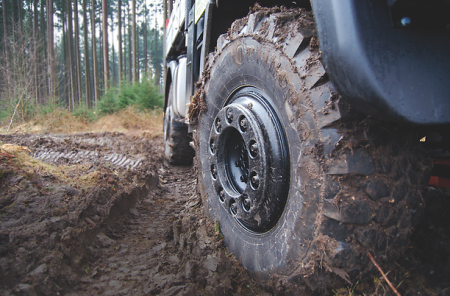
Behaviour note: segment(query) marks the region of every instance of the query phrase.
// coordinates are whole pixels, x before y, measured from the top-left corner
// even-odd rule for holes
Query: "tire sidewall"
[[[300,261],[304,261],[306,253],[314,235],[314,223],[320,193],[318,180],[313,180],[305,169],[305,162],[313,162],[313,169],[317,167],[312,158],[302,152],[315,141],[302,141],[297,128],[298,124],[292,115],[291,95],[293,89],[301,84],[301,79],[292,66],[290,59],[271,43],[261,43],[249,37],[245,37],[234,40],[226,46],[215,60],[210,74],[210,78],[205,87],[207,111],[200,116],[197,131],[199,139],[199,153],[200,189],[209,214],[213,220],[218,220],[225,244],[229,249],[250,272],[266,278],[270,273],[288,274]],[[276,226],[268,232],[263,234],[252,233],[245,229],[221,206],[212,184],[210,165],[212,157],[208,145],[209,134],[215,117],[219,111],[236,92],[247,86],[256,87],[267,95],[277,113],[286,135],[288,143],[290,160],[290,177],[288,198],[285,209]],[[316,130],[312,121],[307,124],[312,131]],[[308,189],[308,197],[301,193]],[[303,100],[300,95],[297,105]],[[305,114],[306,119],[312,115]],[[313,131],[310,138],[314,138]]]

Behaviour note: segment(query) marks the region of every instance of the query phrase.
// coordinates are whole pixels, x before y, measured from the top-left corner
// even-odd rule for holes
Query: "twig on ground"
[[[385,280],[393,291],[397,296],[402,296],[399,293],[392,284],[389,280],[386,275],[382,270],[378,264],[376,262],[370,253],[367,253],[368,256],[373,263],[377,268],[382,275]]]

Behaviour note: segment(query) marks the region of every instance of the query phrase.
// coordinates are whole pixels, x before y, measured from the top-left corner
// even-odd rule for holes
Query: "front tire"
[[[209,58],[209,77],[202,86],[205,94],[206,111],[199,116],[197,130],[199,188],[207,211],[213,220],[218,220],[226,247],[233,253],[247,270],[260,278],[281,277],[313,279],[319,269],[329,276],[325,283],[320,281],[325,277],[316,277],[315,283],[307,279],[312,289],[324,289],[337,283],[333,279],[350,279],[368,268],[366,252],[382,254],[401,249],[410,234],[412,212],[421,206],[419,188],[425,184],[419,176],[427,166],[422,164],[423,156],[417,145],[419,140],[409,128],[382,122],[354,111],[336,92],[321,63],[312,14],[301,10],[284,10],[269,14],[267,10],[262,10],[234,23],[228,35],[219,37],[217,53]],[[399,149],[405,149],[408,153],[398,153]],[[258,176],[256,187],[253,177]]]

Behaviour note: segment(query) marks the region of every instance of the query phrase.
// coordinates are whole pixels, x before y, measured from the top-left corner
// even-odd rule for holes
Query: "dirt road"
[[[0,135],[1,145],[6,143],[29,147],[30,161],[10,151],[7,145],[0,150],[0,273],[0,295],[255,295],[292,294],[315,295],[303,281],[294,281],[288,278],[273,278],[266,283],[257,282],[248,276],[237,260],[223,246],[218,226],[204,216],[201,198],[196,194],[196,177],[193,167],[168,166],[163,159],[162,138],[145,135],[133,136],[117,133],[86,133],[74,135]],[[450,283],[450,221],[445,209],[449,208],[449,192],[428,188],[426,196],[428,219],[421,222],[413,236],[413,242],[404,257],[394,262],[380,262],[403,295],[431,294],[448,295]],[[329,292],[336,295],[362,294],[371,295],[391,295],[389,288],[374,268],[374,274],[350,286],[343,284],[341,289]]]

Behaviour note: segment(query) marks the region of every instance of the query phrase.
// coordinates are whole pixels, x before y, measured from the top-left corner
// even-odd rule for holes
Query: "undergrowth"
[[[26,118],[16,114],[10,128],[11,117],[13,113],[11,108],[6,108],[0,111],[0,133],[40,133],[44,132],[59,133],[114,131],[123,132],[131,130],[139,130],[147,132],[153,135],[157,135],[161,133],[162,129],[162,116],[163,96],[155,85],[143,79],[142,81],[133,85],[126,84],[122,84],[120,88],[113,88],[107,92],[100,100],[96,109],[87,108],[85,105],[77,106],[70,112],[60,104],[52,103],[30,107]]]

